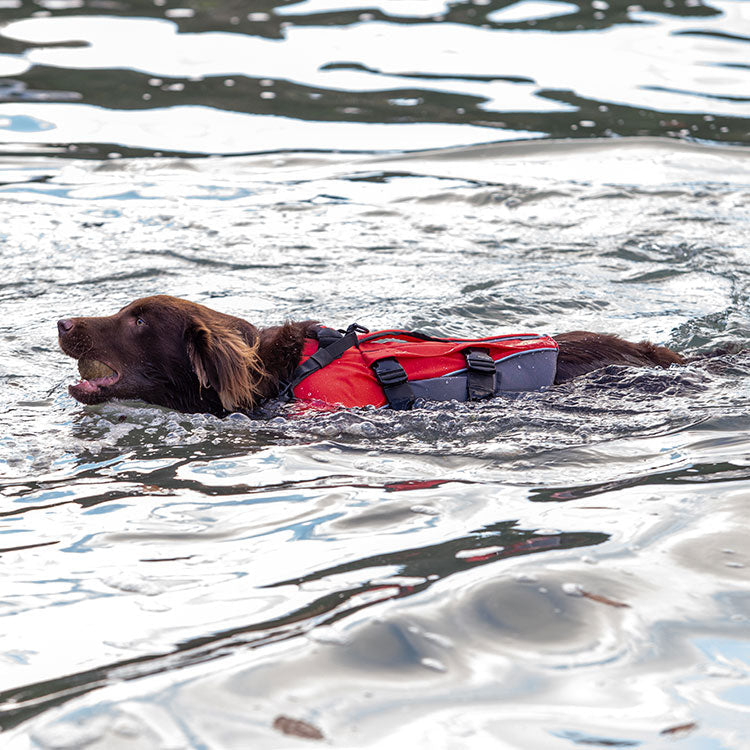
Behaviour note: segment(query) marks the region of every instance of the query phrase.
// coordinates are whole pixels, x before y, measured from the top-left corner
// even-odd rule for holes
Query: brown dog
[[[135,300],[113,316],[63,319],[58,321],[59,343],[64,352],[77,360],[82,381],[69,387],[70,394],[83,404],[97,404],[114,398],[137,399],[189,413],[204,412],[221,416],[233,411],[249,411],[265,400],[277,396],[283,383],[288,381],[300,361],[305,340],[313,335],[314,321],[292,322],[260,330],[246,321],[188,301],[164,295]],[[608,365],[650,366],[667,367],[685,362],[682,357],[669,349],[646,342],[632,343],[611,335],[575,331],[554,336],[559,348],[554,383],[560,383]]]

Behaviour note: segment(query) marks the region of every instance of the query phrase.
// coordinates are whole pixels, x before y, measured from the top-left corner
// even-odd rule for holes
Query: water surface
[[[231,154],[304,149],[368,151],[435,148],[522,138],[654,135],[737,143],[748,140],[750,8],[746,0],[660,0],[641,4],[600,0],[575,2],[526,0],[509,4],[500,0],[446,3],[441,0],[385,0],[381,4],[318,0],[249,7],[227,0],[212,2],[61,0],[9,0],[0,9],[0,119],[9,151],[19,153],[66,153],[103,158],[110,154]]]
[[[298,746],[561,749],[577,747],[747,749],[750,673],[747,525],[750,470],[748,211],[748,2],[740,1],[446,3],[433,0],[268,4],[9,0],[0,6],[0,231],[5,278],[0,282],[0,575],[0,726],[4,748],[286,748]],[[137,296],[172,293],[264,325],[311,317],[330,325],[403,326],[458,336],[592,329],[664,343],[695,359],[668,372],[610,367],[560,387],[472,404],[439,404],[405,414],[364,408],[317,415],[286,408],[263,420],[184,415],[130,401],[83,407],[66,394],[76,367],[57,347],[55,323],[60,316],[110,314]]]

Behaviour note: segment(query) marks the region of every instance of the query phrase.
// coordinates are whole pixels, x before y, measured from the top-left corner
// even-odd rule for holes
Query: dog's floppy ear
[[[251,345],[237,329],[221,324],[209,327],[204,322],[195,320],[188,327],[186,334],[187,353],[192,366],[202,386],[211,387],[217,392],[222,405],[228,412],[241,408],[252,408],[258,393],[258,385],[265,374],[258,355],[258,338]]]

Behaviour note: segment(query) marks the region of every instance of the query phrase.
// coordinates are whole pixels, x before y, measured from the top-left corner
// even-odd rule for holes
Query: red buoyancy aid
[[[535,390],[554,383],[558,348],[557,342],[549,336],[534,334],[503,335],[476,339],[438,338],[417,332],[387,330],[370,333],[358,326],[351,326],[345,334],[319,325],[315,333],[317,339],[306,339],[298,368],[285,390],[298,400],[347,407],[359,407],[369,405],[408,409],[421,400],[476,400],[503,391]]]

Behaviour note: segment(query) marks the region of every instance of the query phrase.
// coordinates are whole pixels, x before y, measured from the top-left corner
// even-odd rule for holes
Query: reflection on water
[[[748,137],[748,107],[750,6],[738,0],[660,0],[636,5],[622,1],[505,3],[501,0],[450,3],[422,0],[361,4],[317,0],[249,9],[234,2],[97,4],[42,2],[17,1],[0,7],[0,77],[0,133],[5,132],[6,151],[22,153],[73,153],[77,156],[139,155],[157,152],[190,154],[253,153],[294,149],[372,151],[433,148],[520,138],[663,135],[684,139],[745,143]]]
[[[184,668],[246,649],[258,648],[307,634],[316,642],[341,642],[332,628],[338,621],[350,618],[361,611],[388,601],[418,594],[443,578],[497,560],[542,552],[551,549],[567,549],[600,544],[608,537],[603,533],[562,533],[542,534],[514,529],[514,522],[503,522],[464,538],[422,548],[409,549],[354,561],[287,581],[266,584],[265,588],[299,585],[303,592],[310,592],[307,603],[287,614],[179,642],[173,652],[139,657],[90,670],[0,693],[0,705],[5,705],[2,728],[8,729],[54,706],[96,689],[107,682],[124,678],[131,679]],[[110,588],[153,597],[164,592],[164,588],[147,579],[130,576],[109,576],[103,580]],[[382,576],[352,585],[352,573],[361,571],[384,571]],[[157,557],[141,562],[152,563],[175,561]],[[128,540],[110,535],[113,541],[138,541],[134,536]],[[328,584],[310,587],[309,582],[325,580]],[[592,599],[613,603],[593,594],[585,593]],[[322,595],[316,595],[315,591],[328,591]],[[269,605],[273,607],[273,597],[269,597]],[[190,560],[189,555],[180,559]]]

